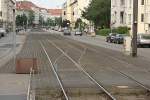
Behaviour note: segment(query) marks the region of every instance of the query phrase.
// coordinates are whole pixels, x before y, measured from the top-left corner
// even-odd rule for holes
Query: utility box
[[[131,49],[132,38],[129,36],[128,36],[124,38],[124,50],[125,54],[130,55],[132,48]]]
[[[16,61],[16,74],[30,74],[31,67],[33,71],[34,69],[34,72],[37,72],[38,68],[37,65],[37,59],[35,58],[17,58]]]

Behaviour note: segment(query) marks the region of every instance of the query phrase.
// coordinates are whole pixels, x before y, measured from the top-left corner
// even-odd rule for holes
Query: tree
[[[77,28],[81,30],[84,30],[86,25],[86,23],[84,23],[80,18],[76,20],[78,21],[75,22],[75,27],[73,28],[77,29]]]
[[[110,27],[110,12],[111,4],[111,0],[92,0],[92,1],[89,6],[89,7],[84,9],[86,10],[82,12],[82,17],[83,17],[88,20],[92,21],[95,25],[96,27],[100,26],[102,28],[106,27],[106,28]]]
[[[70,27],[70,21],[68,20],[63,20],[62,25],[62,27]]]
[[[82,23],[82,20],[80,18],[76,20],[78,21],[75,22],[75,29],[78,28],[80,28]]]
[[[25,27],[27,25],[27,21],[28,19],[26,15],[24,14],[20,15],[17,15],[16,18],[16,25],[19,26]]]
[[[29,11],[29,16],[28,21],[28,25],[31,26],[33,25],[33,22],[35,18],[34,12],[33,11]]]
[[[58,26],[61,26],[62,24],[62,17],[58,17],[58,19],[56,16],[55,20],[55,24]]]
[[[47,25],[50,26],[54,26],[55,25],[55,21],[53,19],[49,18],[47,20]]]
[[[44,19],[42,15],[40,15],[39,18],[39,23],[42,27],[44,24]]]
[[[24,13],[21,17],[23,18],[21,18],[22,20],[22,25],[25,26],[27,25],[27,21],[28,19],[26,15]]]
[[[16,26],[22,26],[22,25],[21,22],[22,24],[21,19],[21,15],[17,15],[16,18]]]

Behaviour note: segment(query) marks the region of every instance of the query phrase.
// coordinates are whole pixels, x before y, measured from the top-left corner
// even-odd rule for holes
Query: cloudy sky
[[[27,1],[31,1],[37,5],[41,7],[48,8],[58,8],[59,6],[59,9],[66,0],[25,0]],[[19,1],[23,1],[21,0],[16,0]]]

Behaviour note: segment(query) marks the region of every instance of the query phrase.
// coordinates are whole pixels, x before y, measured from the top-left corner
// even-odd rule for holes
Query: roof
[[[41,11],[44,10],[48,11],[49,14],[53,16],[61,16],[62,14],[62,9],[48,9],[39,7],[33,3],[29,1],[17,1],[16,4],[16,9],[19,10],[34,10],[31,8],[35,7],[33,8],[37,8]]]
[[[49,14],[53,16],[61,16],[62,14],[62,9],[48,9]]]
[[[29,1],[17,1],[16,4],[16,9],[19,10],[23,10],[21,9],[26,10],[32,10],[32,7],[38,8],[38,6],[37,6],[33,3]]]

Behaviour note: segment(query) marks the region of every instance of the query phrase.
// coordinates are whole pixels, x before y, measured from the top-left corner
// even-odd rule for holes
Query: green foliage
[[[55,23],[57,26],[61,26],[62,24],[62,17],[57,17],[59,18],[55,18]]]
[[[49,18],[47,20],[47,26],[55,26],[55,21],[53,19]]]
[[[121,34],[129,34],[129,28],[127,27],[118,27],[118,28],[113,30],[113,32]]]
[[[83,17],[88,20],[92,21],[95,25],[96,27],[100,26],[102,28],[109,28],[110,24],[110,12],[111,4],[111,0],[92,0],[92,1],[89,6],[89,7],[85,9],[86,10],[82,12],[82,17]]]
[[[129,28],[127,27],[117,27],[119,28],[112,29],[112,33],[125,34],[129,34]],[[96,31],[96,34],[98,35],[107,36],[110,32],[111,34],[111,29],[107,28],[105,29],[101,29]]]
[[[102,30],[97,30],[96,33],[97,35],[106,36],[111,32],[111,29],[100,29]]]
[[[17,15],[16,18],[16,26],[21,26],[22,22],[21,19],[21,15]]]
[[[68,20],[63,20],[62,23],[62,27],[70,27],[70,21]]]
[[[17,15],[16,18],[16,25],[18,26],[22,26],[22,27],[27,25],[27,21],[28,19],[26,15],[24,14],[22,15]]]
[[[82,20],[80,18],[76,20],[78,21],[75,22],[75,29],[80,27],[82,23]]]
[[[39,18],[39,23],[42,27],[44,24],[44,19],[42,15],[40,15]]]
[[[33,24],[33,22],[35,18],[34,12],[33,11],[29,11],[29,15],[28,22],[29,26],[32,26]]]
[[[84,23],[80,18],[76,20],[78,21],[75,22],[75,27],[73,28],[77,29],[80,29],[82,31],[85,29],[86,23]]]

